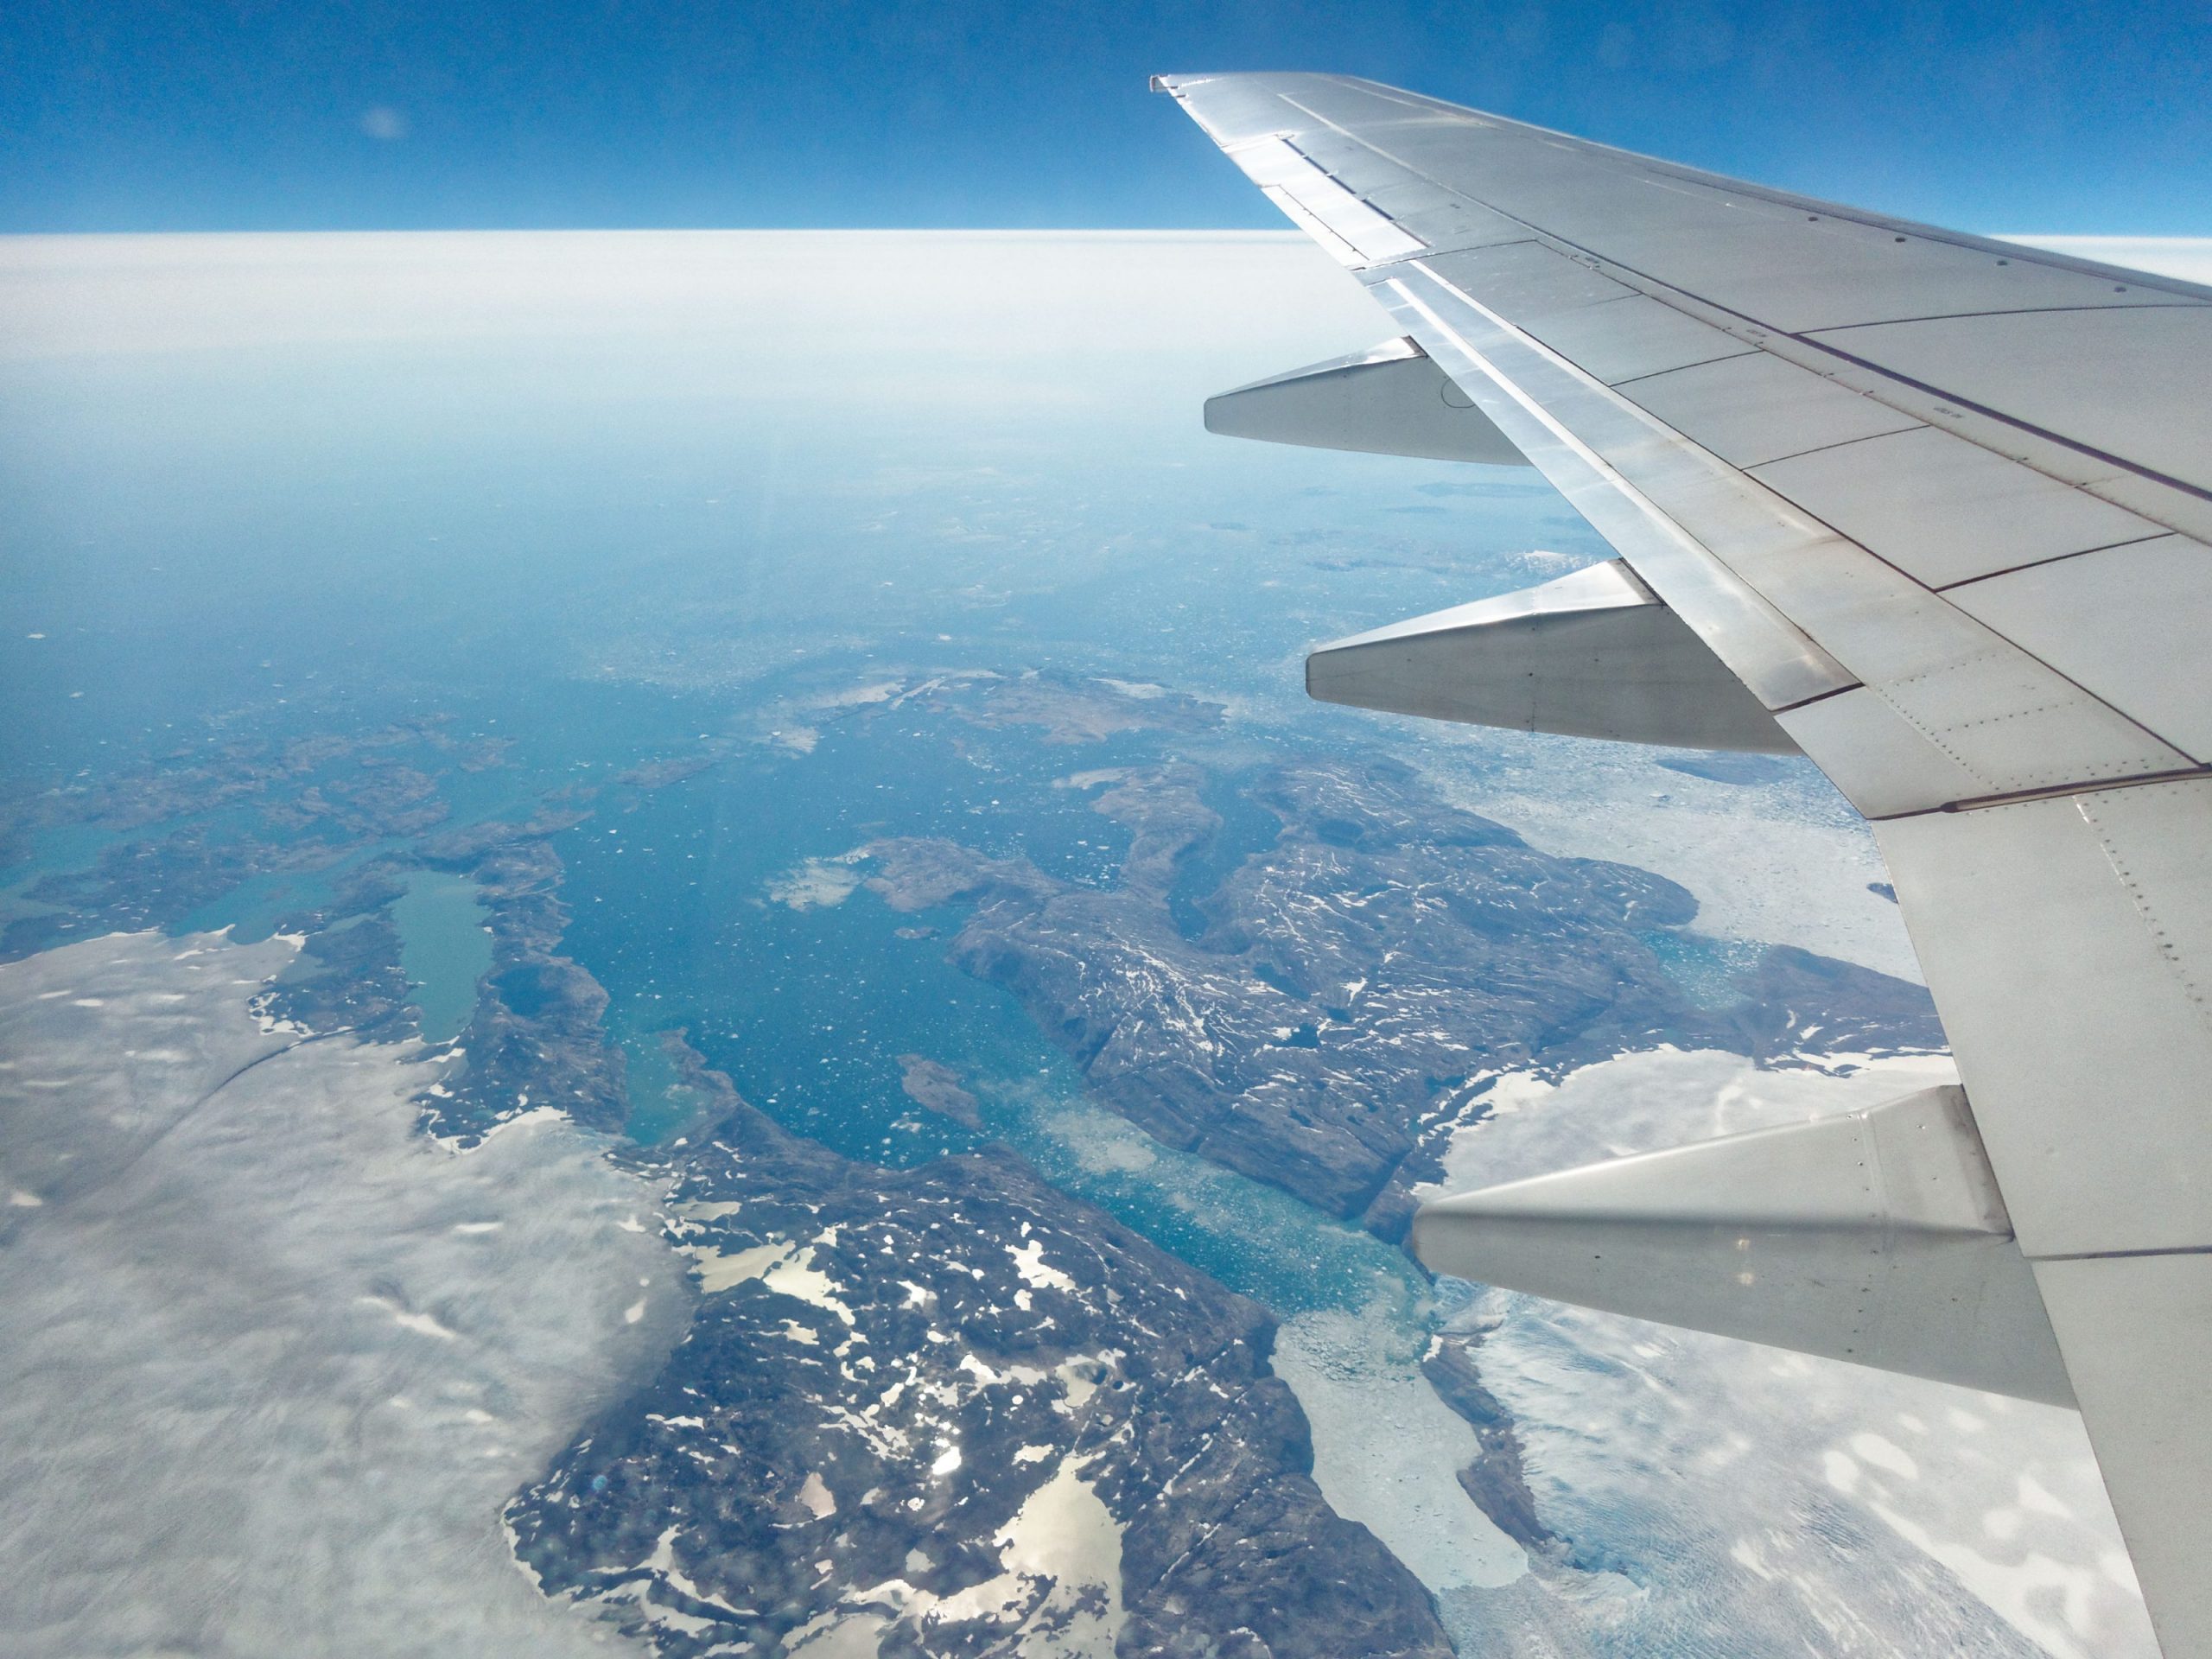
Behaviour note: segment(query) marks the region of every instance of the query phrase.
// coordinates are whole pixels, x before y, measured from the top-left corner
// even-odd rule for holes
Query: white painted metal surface
[[[1535,320],[1634,297],[1634,289],[1535,240],[1522,239],[1477,249],[1435,255],[1426,264],[1445,280],[1465,289],[1478,289],[1500,308]]]
[[[2202,1548],[2206,1492],[2212,1490],[2212,1440],[2200,1428],[2212,1415],[2212,1255],[2191,1254],[2037,1262],[2036,1276],[2123,1531],[2168,1659],[2190,1659],[2204,1651],[2190,1593],[2202,1591],[2208,1574]]]
[[[1264,136],[1231,147],[1226,151],[1275,204],[1344,264],[1357,266],[1422,251],[1427,245],[1370,206],[1278,136]]]
[[[2212,289],[1800,197],[1611,149],[1373,84],[1319,75],[1168,77],[1161,83],[1224,145],[1274,137],[1421,247],[1373,249],[1353,265],[1378,300],[1877,825],[2021,1248],[2033,1264],[2168,1654],[2212,1655],[2212,1515],[2205,1503],[2212,1404],[2212,653],[2203,650],[2212,538]]]
[[[1440,1200],[1423,1207],[1414,1224],[1415,1252],[1432,1269],[1639,1317],[2058,1404],[2074,1400],[2030,1267],[2018,1247],[1960,1090],[1938,1087],[1876,1108],[1592,1165]]]
[[[2197,302],[2138,305],[2109,302],[2151,296],[2132,284],[2108,284],[2086,308],[2052,315],[1944,316],[1821,336],[1823,344],[1882,370],[1936,386],[2083,447],[2202,489],[2212,488],[2212,448],[2206,444],[2204,364],[2212,355],[2212,308]]]
[[[1322,646],[1306,658],[1306,690],[1319,700],[1417,716],[1558,734],[1692,748],[1795,753],[1794,742],[1737,678],[1620,561],[1596,565],[1536,588],[1432,613]]]
[[[2179,750],[2199,762],[2212,760],[2212,649],[2208,649],[2206,622],[2212,614],[2212,550],[2188,537],[2168,535],[1975,581],[1947,591],[1952,603],[2144,727],[2165,733]]]
[[[1863,686],[1781,712],[1777,718],[1803,752],[1819,756],[1823,771],[1859,811],[1873,819],[1897,817],[1924,810],[1929,803],[1957,800],[1990,792],[1986,780],[1940,744],[1930,743],[1911,718],[1872,689]]]
[[[1648,376],[1749,353],[1757,349],[1675,308],[1643,296],[1633,294],[1616,302],[1580,308],[1530,321],[1526,328],[1533,337],[1606,385],[1617,385]]]
[[[1936,588],[2048,560],[2164,534],[2163,527],[1949,434],[1923,426],[1857,445],[1817,451],[1755,467],[1759,481],[1927,586]]]
[[[1755,352],[1641,378],[1624,390],[1630,401],[1676,431],[1735,467],[1747,467],[1913,428],[1919,423],[1898,410],[1771,355]]]
[[[1965,811],[1917,814],[1876,825],[1902,908],[2024,1248],[2036,1256],[2202,1249],[2212,1230],[2212,1111],[2207,1105],[2208,995],[2212,988],[2212,779],[2069,793]]]
[[[1906,737],[1936,751],[1904,765],[1916,778],[1951,763],[1973,779],[1961,799],[2174,769],[2189,759],[1868,550],[1847,540],[1758,480],[1589,376],[1418,261],[1395,266],[1373,291],[1770,709],[1777,711],[1859,683],[1870,685],[1899,715]],[[1939,808],[1954,797],[1904,798],[1889,786],[1854,804],[1871,815]],[[1848,754],[1828,770],[1848,796],[1866,769]],[[1809,650],[1788,651],[1769,616]],[[1821,396],[1853,397],[1805,377]],[[1759,601],[1764,613],[1741,603],[1739,591]]]

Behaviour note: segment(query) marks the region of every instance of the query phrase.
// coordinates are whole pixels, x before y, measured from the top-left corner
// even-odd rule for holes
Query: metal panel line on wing
[[[1951,403],[2099,462],[2125,469],[2147,480],[2211,503],[2212,491],[2035,424],[1944,387],[1911,377],[1830,344],[1820,335],[1855,327],[1884,327],[1907,321],[1948,321],[1970,317],[2113,308],[2049,307],[2004,311],[1953,310],[1854,324],[1835,325],[1831,329],[1797,332],[1730,306],[1709,296],[1689,289],[1523,219],[1499,204],[1443,184],[1419,168],[1366,139],[1362,138],[1290,97],[1282,101],[1438,188],[1451,191],[1490,212],[1522,225],[1534,240],[1578,254],[1597,264],[1622,271],[1641,282],[1733,319],[1745,326],[1787,339],[1888,379]],[[1913,226],[1908,234],[1969,251],[1990,253],[2008,262],[2016,257],[2023,263],[2043,263],[2094,276],[2115,275],[2117,268],[2097,266],[2091,263],[2045,257],[2036,259],[2019,248],[1998,257],[1999,245],[1942,234],[1930,227]],[[2201,308],[2212,300],[2212,292],[2170,279],[2152,279],[2140,273],[2118,273],[2133,275],[2144,286],[2158,286],[2180,296],[2164,306]],[[1906,222],[1858,218],[1834,211],[1832,204],[1821,204],[1829,211],[1819,217],[1841,219],[1876,230]],[[1758,192],[1774,202],[1798,205],[1811,201]],[[1691,173],[1692,181],[1708,186],[1722,181]],[[1614,151],[1625,159],[1644,162],[1629,152]],[[1674,171],[1669,163],[1651,163]]]
[[[1582,385],[1588,393],[1617,410],[1649,425],[1658,435],[1679,444],[1684,441],[1674,428],[1641,406],[1619,400],[1612,390],[1590,378],[1579,368],[1433,270],[1425,260],[1410,261],[1409,269],[1421,273],[1503,335],[1550,363],[1560,373]],[[2084,775],[2094,778],[2125,775],[2132,772],[2171,770],[2193,758],[2158,741],[2157,734],[2126,713],[2024,651],[2021,657],[2037,662],[2037,668],[2058,680],[2066,680],[2084,700],[2101,709],[2107,720],[2124,722],[2126,726],[2156,744],[2158,748],[2143,750],[2139,755],[2130,755],[2116,728],[2099,738],[2090,728],[2084,728],[2077,742],[2085,741],[2092,746],[2084,753],[2101,751],[2113,757],[2101,765],[2088,768]],[[1515,376],[1500,366],[1492,357],[1480,352],[1407,288],[1403,278],[1390,276],[1380,284],[1401,295],[1430,326],[1446,337],[1480,369],[1484,376],[1541,412],[1542,405],[1522,391]],[[1786,525],[1790,522],[1780,502],[1743,467],[1731,466],[1724,457],[1715,456],[1713,463],[1726,473],[1731,491],[1753,499],[1768,498],[1760,504],[1763,517],[1772,524]],[[1683,531],[1685,537],[1706,556],[1717,559],[1770,601],[1777,597],[1768,586],[1748,575],[1738,561],[1722,558],[1697,536]],[[1885,797],[1875,803],[1853,795],[1854,803],[1871,816],[1895,816],[1900,809]],[[1998,778],[1982,774],[1982,788],[1969,788],[1962,792],[1979,795],[2011,793],[2022,784],[2007,787]],[[1841,658],[1853,677],[1863,682],[1872,678],[1866,668]],[[1651,503],[1649,494],[1638,488],[1635,499],[1673,520],[1674,515]],[[1890,568],[1933,597],[1932,591],[1893,564]],[[1766,563],[1791,581],[1790,567],[1776,564],[1770,557]],[[1840,649],[1833,639],[1821,639],[1821,645],[1832,654]],[[1943,804],[1939,799],[1922,803],[1923,810]],[[1849,783],[1839,779],[1847,795],[1853,794]],[[1728,654],[1724,646],[1715,644],[1726,660]],[[1577,436],[1573,441],[1580,448],[1587,448]],[[1637,557],[1635,550],[1626,550],[1634,563]],[[1752,681],[1754,690],[1762,690],[1757,680]],[[1547,412],[1541,416],[1554,424]],[[1821,758],[1818,749],[1813,749],[1815,760]],[[1770,707],[1777,706],[1771,698],[1767,698]],[[1789,509],[1796,510],[1796,503],[1788,503]],[[1707,453],[1700,444],[1698,453]],[[1872,434],[1869,437],[1891,435]],[[1923,737],[1930,734],[1923,728]],[[1968,620],[1961,613],[1960,621]],[[1535,457],[1541,467],[1542,457]]]
[[[1841,204],[1721,175],[1505,117],[1473,111],[1353,77],[1320,77],[1378,99],[1443,115],[1486,129],[1509,130],[1542,139],[1554,147],[1587,152],[1708,189],[1720,189],[1807,213],[1809,219],[1840,222],[2010,260],[2018,259],[2101,279],[2123,279],[2128,285],[2171,293],[2189,301],[2212,304],[2212,287],[2164,274],[2138,270],[1914,221],[1872,213]],[[1345,138],[1445,189],[1451,189],[1418,167],[1286,93],[1278,93],[1279,100]]]

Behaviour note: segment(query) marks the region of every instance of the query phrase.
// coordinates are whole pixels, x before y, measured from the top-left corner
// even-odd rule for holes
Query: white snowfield
[[[689,1297],[682,1260],[635,1220],[659,1195],[600,1158],[588,1139],[549,1113],[512,1122],[470,1153],[452,1152],[413,1133],[415,1095],[435,1074],[407,1049],[318,1038],[256,1019],[248,1002],[289,961],[296,944],[140,934],[91,940],[0,967],[0,1300],[1,1651],[27,1658],[150,1653],[559,1656],[632,1648],[611,1630],[541,1598],[510,1554],[500,1508],[604,1400],[664,1354],[680,1332]]]

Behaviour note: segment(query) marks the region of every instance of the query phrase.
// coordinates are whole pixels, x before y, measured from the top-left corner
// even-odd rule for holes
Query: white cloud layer
[[[2017,235],[2002,238],[2077,257],[2204,284],[2212,284],[2212,238],[2176,237],[2077,236]]]

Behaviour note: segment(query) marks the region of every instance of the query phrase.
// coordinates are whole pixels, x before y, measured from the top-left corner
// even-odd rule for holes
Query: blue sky
[[[2140,5],[1813,3],[1396,3],[1095,4],[794,0],[778,5],[557,0],[496,5],[359,0],[10,0],[0,20],[0,230],[541,226],[1262,226],[1280,221],[1167,101],[1145,94],[1149,72],[1300,67],[1357,73],[1704,167],[1982,232],[2212,233],[2212,6],[2160,0]]]

